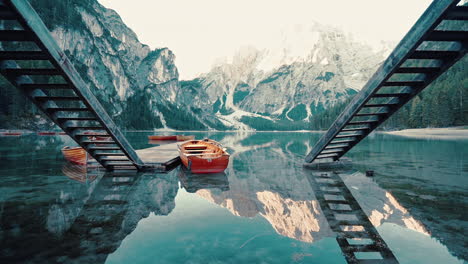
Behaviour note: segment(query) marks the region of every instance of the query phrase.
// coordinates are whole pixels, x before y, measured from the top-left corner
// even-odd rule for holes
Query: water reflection
[[[150,213],[157,215],[168,215],[175,207],[174,199],[177,194],[178,186],[177,178],[164,175],[136,174],[124,175],[106,174],[101,178],[87,185],[77,184],[71,184],[72,188],[67,188],[71,181],[61,185],[47,186],[48,190],[56,195],[55,202],[51,204],[43,204],[41,200],[32,200],[27,203],[18,203],[16,198],[4,201],[1,219],[2,234],[1,245],[2,250],[1,259],[3,263],[19,262],[24,263],[104,263],[108,254],[115,251],[120,245],[123,239],[134,230],[141,219],[148,217]],[[22,210],[18,211],[19,206]]]
[[[190,193],[194,193],[202,189],[217,189],[223,192],[229,190],[229,182],[226,173],[222,172],[223,173],[201,174],[193,174],[184,167],[180,167],[178,170],[178,178],[182,186],[186,191]]]
[[[62,173],[71,179],[85,184],[92,182],[98,178],[98,177],[104,173],[103,170],[99,170],[98,168],[94,167],[91,168],[87,166],[82,165],[78,165],[67,162],[63,167],[62,169]]]
[[[338,195],[332,185],[326,194],[320,175],[302,168],[303,155],[308,152],[319,135],[292,133],[199,133],[196,138],[209,137],[221,142],[232,153],[229,166],[225,173],[213,175],[191,175],[181,167],[167,174],[116,175],[65,165],[58,152],[67,139],[49,137],[36,141],[29,137],[21,144],[0,142],[2,183],[0,193],[0,263],[126,263],[122,257],[137,254],[148,256],[156,252],[173,256],[171,263],[191,262],[203,263],[212,258],[222,263],[227,254],[239,263],[257,262],[265,258],[268,263],[298,263],[315,261],[327,263],[327,259],[320,259],[321,255],[329,257],[324,248],[314,249],[315,245],[327,245],[326,249],[335,247],[339,250],[332,263],[352,263],[354,253],[342,247],[353,248],[337,238],[344,232],[360,232],[360,226],[381,244],[385,243],[401,263],[430,263],[458,263],[446,250],[446,245],[455,256],[466,257],[466,250],[463,246],[463,228],[466,224],[462,210],[453,210],[454,205],[462,208],[467,205],[463,193],[466,186],[462,179],[466,174],[467,143],[459,142],[455,151],[451,142],[427,142],[423,145],[418,141],[380,136],[369,139],[350,153],[355,165],[353,170],[337,172],[335,179],[347,190],[347,198],[353,198],[353,215],[368,222],[359,224],[348,219],[348,225],[337,224],[335,212],[346,213],[339,203],[332,208],[326,200],[325,195]],[[141,146],[148,146],[146,134],[139,133],[131,137]],[[197,248],[197,256],[177,251],[173,243],[191,252]],[[424,148],[425,153],[438,150],[444,153],[422,155],[413,148]],[[366,177],[363,172],[368,168],[376,171],[375,178]],[[131,250],[133,244],[140,248],[143,241],[149,248],[145,251]],[[161,243],[156,251],[150,240],[157,237]],[[38,149],[32,153],[14,150],[19,144],[22,149]],[[376,250],[376,247],[354,246],[365,251]],[[419,247],[428,251],[415,257]],[[407,247],[399,246],[406,241],[415,242]],[[204,222],[211,223],[206,230],[200,227]],[[228,235],[214,236],[235,229]],[[346,258],[339,255],[340,245]],[[440,169],[425,173],[431,167]],[[279,251],[285,257],[275,256]],[[443,222],[448,215],[452,220]],[[228,209],[230,215],[221,214]],[[170,241],[171,232],[176,239]],[[431,240],[431,236],[444,244]],[[173,213],[182,207],[183,212]],[[134,236],[144,233],[144,238]]]

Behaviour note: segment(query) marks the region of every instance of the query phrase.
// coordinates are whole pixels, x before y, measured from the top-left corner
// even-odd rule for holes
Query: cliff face
[[[316,24],[314,31],[317,39],[305,58],[295,58],[269,71],[263,71],[258,67],[271,57],[267,52],[249,48],[242,49],[233,57],[231,62],[218,65],[209,72],[194,80],[181,82],[181,89],[179,93],[179,100],[184,101],[191,99],[193,107],[200,109],[204,112],[214,114],[228,126],[232,126],[236,128],[261,128],[256,121],[269,124],[273,126],[283,124],[300,124],[303,128],[307,128],[307,122],[310,117],[357,93],[363,86],[384,59],[387,52],[386,48],[376,52],[370,47],[356,41],[340,30]]]
[[[79,0],[61,1],[31,0],[31,4],[39,14],[60,46],[70,58],[82,77],[110,114],[121,126],[132,129],[147,129],[167,127],[169,122],[165,119],[174,119],[177,115],[179,120],[192,120],[185,126],[177,127],[177,122],[172,122],[172,128],[205,128],[180,104],[175,101],[177,92],[179,88],[179,76],[173,52],[167,48],[153,50],[139,41],[136,34],[124,24],[120,17],[115,11],[105,8],[95,0],[77,1]]]

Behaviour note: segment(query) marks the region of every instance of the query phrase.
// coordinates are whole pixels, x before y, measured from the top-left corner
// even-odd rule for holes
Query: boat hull
[[[219,173],[224,171],[227,167],[229,163],[229,154],[222,148],[220,144],[214,141],[208,140],[193,140],[182,144],[179,149],[180,153],[180,157],[183,165],[190,171],[195,174]]]
[[[181,158],[183,165],[193,173],[197,174],[218,173],[223,172],[227,168],[229,161],[229,156],[227,155],[216,158],[210,159],[206,159],[195,157],[188,157],[184,155],[184,158]]]
[[[177,136],[176,135],[166,136],[155,135],[153,136],[148,136],[148,139],[151,140],[177,140]]]
[[[56,132],[50,132],[47,131],[43,132],[39,132],[36,134],[44,136],[56,135]]]
[[[178,135],[176,136],[177,140],[177,141],[181,141],[194,140],[195,138],[195,136],[191,135],[186,136],[182,135]]]

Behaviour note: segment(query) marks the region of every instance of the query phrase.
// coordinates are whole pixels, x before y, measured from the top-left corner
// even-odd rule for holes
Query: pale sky
[[[101,4],[118,12],[126,24],[137,34],[140,41],[152,48],[167,47],[174,52],[181,79],[190,79],[209,71],[214,63],[220,59],[232,57],[240,47],[251,46],[259,49],[278,50],[285,48],[295,49],[294,53],[303,53],[306,57],[310,41],[307,34],[315,22],[336,27],[353,34],[355,38],[375,46],[381,41],[399,42],[432,1],[427,0],[309,0],[147,0],[98,0]]]

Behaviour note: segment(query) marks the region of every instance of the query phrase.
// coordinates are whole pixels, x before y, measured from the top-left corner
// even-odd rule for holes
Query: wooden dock
[[[152,147],[138,150],[134,150],[144,164],[143,169],[145,171],[149,171],[164,172],[168,171],[172,169],[180,164],[180,159],[177,145],[184,142],[175,142]],[[89,168],[98,167],[102,166],[93,159],[90,159],[87,164]],[[134,170],[134,167],[127,167],[127,169]]]
[[[166,144],[144,149],[136,150],[137,155],[138,155],[145,165],[145,167],[151,167],[147,169],[153,168],[156,170],[161,170],[166,171],[171,169],[180,164],[180,160],[179,153],[177,145],[184,142],[177,142],[173,143]]]

